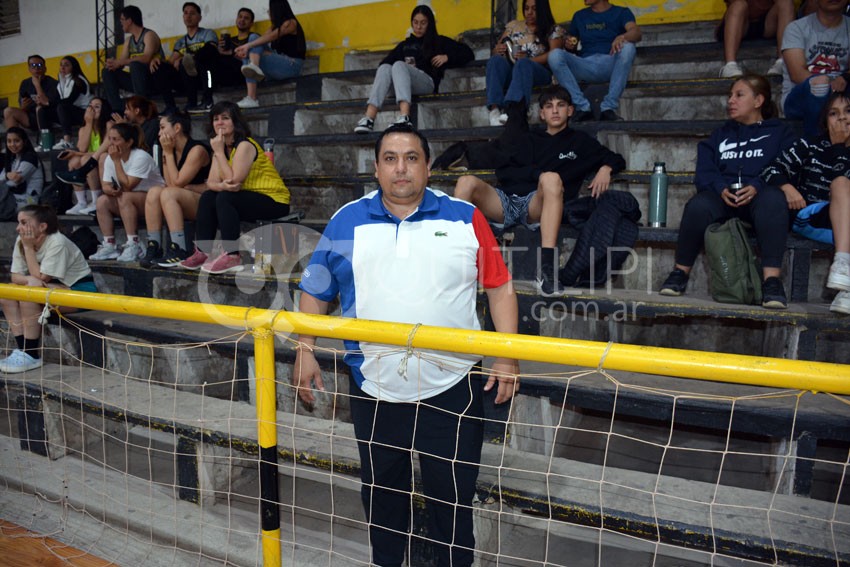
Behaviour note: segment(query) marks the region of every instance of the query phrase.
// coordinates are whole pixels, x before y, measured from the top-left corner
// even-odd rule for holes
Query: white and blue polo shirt
[[[499,287],[511,280],[492,232],[482,213],[469,203],[426,187],[422,204],[403,221],[392,215],[382,203],[380,189],[342,207],[331,219],[302,277],[301,289],[320,300],[330,302],[339,294],[343,317],[480,330],[476,309],[478,283],[487,288]],[[418,350],[403,364],[406,349],[366,342],[346,341],[346,362],[360,388],[372,397],[391,402],[410,402],[435,396],[457,384],[481,357],[445,352]]]

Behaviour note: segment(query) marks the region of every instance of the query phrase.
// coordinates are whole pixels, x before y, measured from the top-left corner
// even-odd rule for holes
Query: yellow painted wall
[[[320,72],[342,71],[345,53],[354,50],[386,50],[402,40],[409,26],[409,17],[416,1],[391,0],[304,14],[298,16],[308,41],[308,56],[320,57]],[[720,19],[724,9],[724,0],[630,0],[626,3],[635,13],[638,23],[642,25]],[[435,12],[439,31],[443,35],[454,37],[465,30],[488,28],[491,0],[439,0],[432,0],[431,5]],[[8,98],[10,105],[17,106],[17,92],[20,82],[29,76],[26,67],[23,63],[0,68],[0,98]],[[574,12],[584,7],[583,0],[551,0],[556,21],[568,21]],[[96,81],[94,51],[72,54],[78,58],[90,80]],[[55,77],[58,71],[59,57],[47,59],[48,73]],[[261,32],[269,28],[269,21],[260,21],[254,29]],[[162,38],[165,45],[169,48],[178,37]]]

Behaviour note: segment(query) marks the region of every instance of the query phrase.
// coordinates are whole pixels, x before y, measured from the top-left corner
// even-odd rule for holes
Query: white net
[[[484,443],[473,506],[476,566],[752,565],[845,565],[850,563],[850,515],[846,479],[850,441],[850,407],[842,396],[523,363],[521,393],[509,404],[498,406],[485,397]],[[114,565],[262,565],[261,520],[262,500],[252,335],[158,320],[84,313],[48,326],[41,369],[19,374],[0,374],[0,520],[0,537],[19,543],[36,539],[57,563],[73,565],[85,552]],[[320,340],[317,352],[326,388],[311,409],[298,402],[290,381],[294,349],[287,337],[277,337],[277,481],[282,565],[370,565],[369,524],[361,502],[360,460],[350,412],[348,371],[340,344]],[[414,496],[404,513],[412,525],[405,547],[409,566],[437,564],[419,470],[423,455],[412,452]],[[181,339],[169,344],[145,343],[143,329]],[[15,346],[6,331],[4,357]]]

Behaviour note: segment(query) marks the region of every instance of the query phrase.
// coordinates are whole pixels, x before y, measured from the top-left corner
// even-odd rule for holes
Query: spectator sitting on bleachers
[[[136,6],[129,5],[121,9],[119,18],[126,40],[116,58],[107,58],[102,75],[104,93],[113,109],[123,108],[123,103],[121,99],[119,89],[123,89],[143,97],[150,97],[153,85],[153,75],[160,73],[170,74],[169,69],[173,72],[173,68],[168,65],[161,65],[166,60],[161,45],[161,41],[156,32],[143,27],[142,11]]]
[[[539,96],[540,117],[546,126],[546,131],[534,131],[518,135],[508,163],[495,169],[500,187],[493,187],[478,177],[466,175],[459,178],[454,193],[455,197],[470,202],[480,209],[487,219],[505,229],[521,224],[533,229],[539,228],[541,236],[541,272],[537,282],[540,292],[548,295],[554,293],[556,288],[555,269],[558,265],[558,231],[562,222],[564,204],[576,198],[582,183],[587,175],[595,174],[589,186],[593,197],[598,197],[608,190],[612,175],[624,169],[626,164],[622,156],[608,149],[586,133],[569,128],[569,122],[574,110],[569,92],[561,86],[549,86]]]
[[[549,56],[553,50],[564,47],[566,32],[562,26],[556,24],[550,8],[549,0],[523,0],[522,5],[524,21],[511,21],[494,47],[486,68],[486,103],[489,110],[489,122],[491,126],[504,125],[508,118],[507,111],[509,105],[514,104],[524,109],[530,105],[533,87],[551,83],[552,73],[547,65]]]
[[[685,292],[691,270],[703,244],[705,231],[710,224],[738,217],[753,225],[760,249],[763,269],[763,307],[782,310],[787,307],[787,300],[780,276],[789,225],[789,208],[783,192],[776,187],[766,185],[759,175],[780,152],[792,144],[796,138],[790,128],[777,118],[778,111],[771,98],[771,84],[765,77],[758,75],[745,75],[732,84],[727,103],[728,121],[698,145],[695,178],[697,193],[685,206],[679,229],[675,258],[675,268],[661,286],[660,294],[670,296],[679,296]],[[743,187],[734,192],[729,187],[740,181]]]
[[[84,114],[84,125],[78,130],[77,150],[65,150],[59,154],[59,159],[68,160],[68,172],[55,172],[57,179],[73,186],[76,204],[64,214],[72,215],[85,215],[93,213],[96,209],[96,202],[101,193],[99,165],[101,159],[106,153],[106,136],[113,123],[110,119],[111,109],[107,100],[100,97],[93,97]]]
[[[3,168],[0,172],[0,183],[4,183],[10,192],[14,194],[18,210],[27,205],[36,204],[41,194],[45,178],[42,164],[25,130],[17,126],[12,126],[6,132],[6,150],[3,156]]]
[[[360,119],[354,129],[355,133],[367,133],[373,130],[375,118],[392,86],[394,90],[395,98],[400,113],[395,123],[410,123],[410,107],[413,95],[423,95],[437,92],[445,69],[464,65],[474,59],[474,54],[468,46],[438,34],[436,23],[432,10],[428,6],[420,5],[415,7],[411,15],[412,34],[399,44],[380,62],[369,96],[365,115]]]
[[[148,242],[146,254],[139,264],[146,269],[156,264],[165,267],[177,267],[180,262],[188,257],[184,228],[184,219],[195,219],[201,194],[207,189],[206,182],[210,167],[210,150],[205,144],[191,138],[191,119],[187,114],[174,113],[160,118],[159,142],[162,149],[162,171],[165,185],[149,188],[145,202],[145,217]],[[163,216],[167,223],[170,236],[170,244],[163,258],[162,232]]]
[[[44,58],[39,55],[30,55],[27,60],[28,70],[31,76],[20,83],[19,92],[19,108],[10,107],[4,108],[4,124],[7,129],[17,126],[38,131],[42,128],[50,128],[57,118],[56,109],[59,96],[56,80],[46,74],[47,70]],[[51,148],[42,148],[46,151]]]
[[[217,66],[219,58],[218,45],[218,38],[214,30],[199,27],[202,17],[200,6],[194,2],[184,2],[182,9],[182,16],[187,33],[176,41],[169,62],[179,74],[187,99],[185,111],[194,114],[204,114],[213,106],[213,96],[211,78],[213,71]],[[162,92],[166,102],[166,108],[176,108],[170,86],[166,84],[158,84],[156,89]],[[201,105],[198,105],[198,91],[203,92]],[[164,79],[166,75],[161,75],[158,80]]]
[[[742,40],[768,38],[777,38],[777,58],[766,72],[767,76],[782,75],[784,62],[780,53],[785,29],[790,22],[794,20],[794,2],[790,0],[726,0],[727,7],[723,19],[717,29],[717,40],[723,43],[725,62],[719,73],[720,78],[735,78],[743,75],[743,71],[737,61],[737,56]]]
[[[306,42],[303,30],[287,0],[269,0],[270,29],[261,36],[237,47],[234,54],[243,59],[244,64],[241,69],[247,84],[247,95],[237,103],[242,108],[253,108],[259,106],[256,91],[256,83],[268,77],[275,80],[282,80],[300,75],[306,55]],[[253,48],[263,46],[263,50],[259,53]]]
[[[91,93],[89,83],[83,72],[77,59],[72,56],[64,56],[60,62],[57,87],[59,94],[59,99],[57,103],[57,115],[62,131],[63,138],[52,147],[53,150],[62,150],[71,149],[75,147],[71,141],[74,127],[83,124],[85,111],[93,97]]]
[[[125,100],[123,115],[116,112],[112,114],[112,120],[116,123],[126,122],[137,126],[141,129],[142,135],[142,143],[139,147],[144,147],[150,153],[152,152],[154,143],[157,141],[159,132],[159,120],[156,103],[151,100],[140,96],[132,96]]]
[[[635,17],[629,8],[611,5],[607,0],[584,0],[587,7],[575,13],[571,22],[565,48],[554,49],[549,56],[549,66],[558,82],[570,92],[576,109],[573,120],[579,122],[594,119],[590,101],[584,96],[578,81],[609,83],[608,91],[600,106],[599,120],[614,121],[622,119],[617,113],[620,98],[625,88],[636,53],[635,44],[641,40],[642,33],[635,21]],[[579,40],[582,48],[578,54],[571,52],[576,50]]]
[[[11,270],[11,283],[15,285],[93,292],[97,291],[91,271],[78,247],[60,232],[57,214],[52,208],[41,205],[28,205],[18,212],[16,230],[18,235],[13,248]],[[0,373],[18,373],[42,367],[41,352],[42,325],[39,319],[44,306],[38,303],[8,299],[0,299],[0,305],[17,347],[10,355],[0,361]],[[75,308],[61,307],[63,313],[74,312]]]
[[[239,9],[235,23],[238,35],[234,37],[224,31],[218,41],[218,50],[220,55],[219,64],[213,75],[213,79],[216,85],[227,86],[235,86],[245,83],[245,78],[242,74],[243,59],[236,55],[236,48],[261,37],[256,33],[251,31],[255,17],[254,13],[251,9],[243,7]],[[256,100],[257,82],[247,83],[249,99]],[[261,56],[263,49],[262,45],[249,49],[249,53],[255,53]]]
[[[214,273],[236,272],[243,269],[238,248],[241,221],[272,220],[289,214],[290,193],[271,160],[264,154],[263,149],[250,135],[249,127],[235,103],[224,101],[215,104],[210,113],[210,142],[213,152],[212,162],[207,182],[208,190],[201,195],[197,211],[195,252],[179,265],[184,268]],[[222,252],[219,256],[209,259],[216,231],[220,231]]]
[[[845,145],[850,135],[850,99],[845,92],[831,94],[824,108],[819,123],[821,134],[815,137],[804,137],[782,152],[761,175],[766,184],[780,187],[785,194],[789,208],[795,212],[794,231],[811,239],[835,245],[835,256],[827,281],[827,288],[840,290],[830,307],[830,311],[850,314],[850,179],[850,153]]]
[[[850,74],[847,69],[850,56],[850,18],[844,15],[849,0],[817,0],[817,9],[814,13],[792,22],[786,27],[782,47],[782,53],[785,63],[782,90],[782,104],[786,118],[803,120],[805,134],[809,136],[817,134],[818,117],[830,92],[843,91],[850,85]]]
[[[117,123],[108,131],[107,154],[103,169],[103,194],[97,199],[97,216],[98,224],[103,235],[103,243],[89,259],[96,260],[111,260],[116,259],[121,262],[132,262],[141,259],[145,253],[137,233],[139,218],[144,214],[146,193],[151,187],[163,185],[164,181],[150,154],[144,150],[141,131],[136,125],[125,123]],[[119,254],[114,235],[114,219],[116,215],[120,216],[127,236],[127,242]]]

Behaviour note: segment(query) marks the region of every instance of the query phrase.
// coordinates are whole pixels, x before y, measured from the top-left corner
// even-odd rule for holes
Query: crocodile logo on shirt
[[[447,237],[448,235],[448,233],[443,231],[437,231],[433,234],[437,237]]]

